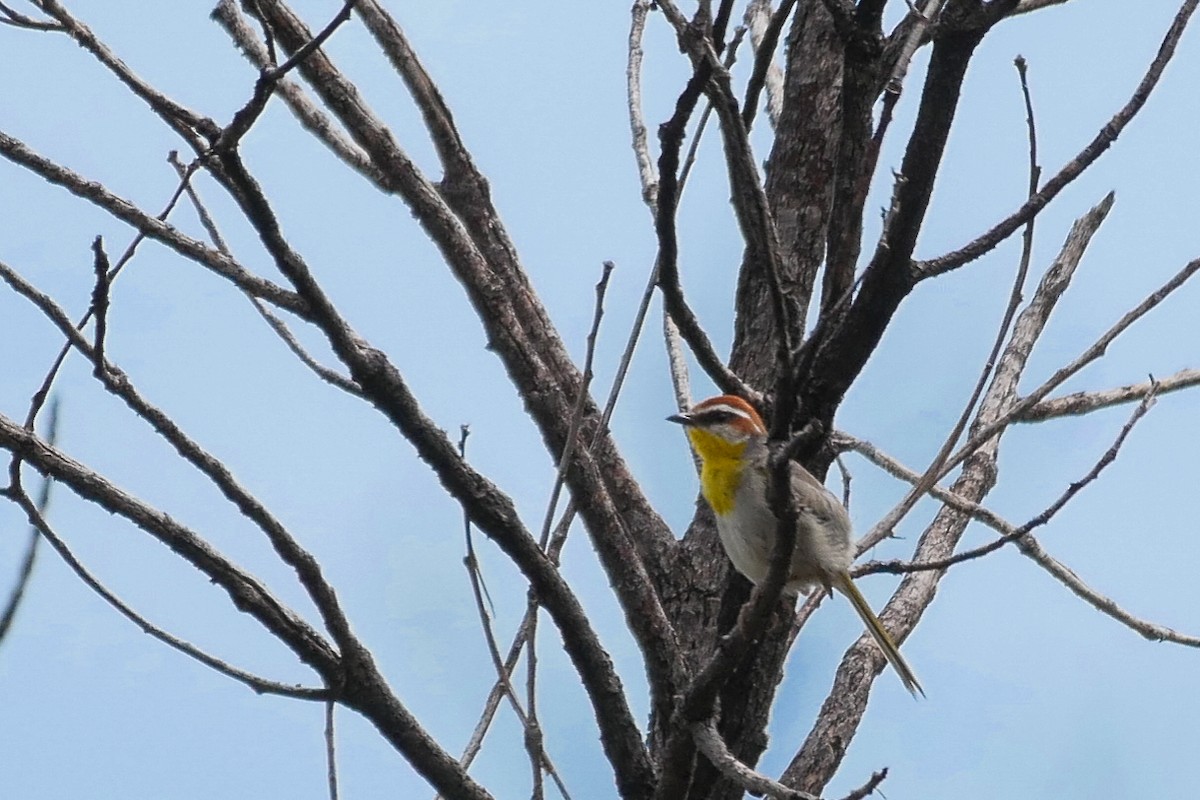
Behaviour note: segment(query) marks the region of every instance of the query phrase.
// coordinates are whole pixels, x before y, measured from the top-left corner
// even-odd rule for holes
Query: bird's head
[[[668,421],[683,425],[694,448],[703,459],[718,458],[741,458],[748,442],[765,442],[767,431],[760,415],[748,402],[739,397],[731,395],[721,395],[700,402],[685,412],[667,417]]]

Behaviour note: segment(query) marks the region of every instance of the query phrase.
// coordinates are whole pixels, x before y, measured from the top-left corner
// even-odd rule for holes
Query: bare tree
[[[593,364],[611,267],[599,279],[585,360],[576,363],[534,287],[483,173],[441,93],[396,17],[379,0],[348,0],[313,27],[280,0],[220,1],[212,17],[259,73],[226,123],[181,104],[137,74],[63,2],[32,0],[29,12],[0,3],[0,21],[30,36],[67,36],[138,98],[178,140],[176,189],[162,210],[150,210],[1,130],[2,156],[137,231],[132,244],[114,261],[99,236],[94,242],[92,300],[78,319],[16,266],[0,262],[0,278],[38,311],[65,344],[23,415],[0,414],[0,445],[11,455],[4,495],[79,577],[123,614],[164,643],[256,691],[326,704],[330,792],[335,797],[333,708],[360,714],[444,798],[493,797],[469,771],[498,705],[508,702],[524,728],[534,795],[570,794],[544,744],[539,719],[536,658],[540,622],[551,622],[590,703],[617,795],[623,798],[736,798],[748,791],[780,798],[810,798],[825,792],[860,724],[885,657],[865,636],[849,647],[805,741],[785,743],[793,758],[773,779],[757,771],[786,655],[823,598],[812,595],[797,608],[771,581],[756,590],[728,568],[706,508],[678,539],[646,495],[608,424],[654,294],[660,294],[677,402],[691,402],[685,351],[721,391],[741,395],[764,410],[775,443],[823,478],[839,454],[853,452],[912,487],[902,501],[862,536],[860,553],[889,538],[921,498],[934,498],[941,508],[903,560],[862,562],[856,573],[903,575],[880,617],[898,642],[915,630],[950,567],[1011,545],[1096,609],[1151,639],[1198,647],[1200,639],[1134,617],[1045,551],[1033,533],[1103,472],[1158,396],[1200,383],[1195,368],[1126,386],[1064,395],[1055,392],[1200,270],[1200,258],[1180,267],[1083,351],[1040,378],[1026,367],[1094,235],[1114,206],[1112,193],[1081,215],[1034,286],[1033,226],[1040,212],[1110,147],[1155,91],[1197,4],[1183,1],[1136,90],[1086,146],[1048,177],[1043,176],[1024,62],[1016,62],[1028,113],[1028,197],[976,239],[940,256],[918,259],[916,251],[972,58],[989,34],[1013,18],[1066,0],[931,0],[896,11],[883,0],[704,2],[684,10],[673,0],[634,0],[629,38],[628,93],[634,155],[659,248],[647,289],[606,403],[593,399]],[[209,273],[246,299],[312,375],[376,410],[417,452],[462,511],[474,594],[498,677],[475,736],[461,757],[433,737],[404,703],[359,635],[326,570],[302,539],[166,409],[157,407],[105,348],[114,283],[147,239]],[[280,104],[350,172],[409,210],[459,283],[557,470],[552,500],[541,519],[523,517],[503,486],[507,475],[486,475],[472,463],[465,426],[457,440],[433,422],[392,353],[360,332],[286,229],[281,213],[246,157],[244,141],[271,105]],[[835,424],[837,412],[905,300],[982,258],[1018,232],[1025,236],[1005,313],[970,397],[930,463],[917,470]],[[156,625],[96,579],[27,488],[30,469],[153,537],[227,593],[231,602],[306,665],[313,679],[302,687],[238,667]],[[315,618],[219,550],[209,537],[78,460],[36,428],[64,359],[72,353],[88,362],[93,378],[250,521],[299,583]],[[723,358],[684,296],[677,218],[697,142],[707,127],[720,140],[733,214],[745,248],[733,308],[735,332],[731,356]],[[1132,414],[1091,468],[1040,513],[1015,524],[984,504],[998,479],[997,448],[1009,429],[1127,404]],[[574,518],[580,517],[642,658],[651,718],[639,720],[634,700],[558,559]],[[322,46],[351,25],[367,31],[419,111],[437,164],[425,169]],[[643,40],[648,25],[667,26],[690,71],[653,144],[642,100]],[[527,613],[511,645],[497,638],[472,536],[476,530],[503,552],[529,587]],[[903,154],[878,240],[867,241],[870,189],[884,144],[899,137]],[[276,276],[261,273],[220,234],[231,218],[251,229]],[[964,549],[963,533],[974,520],[996,531],[992,543]],[[197,239],[173,221],[182,205],[198,213],[206,235]],[[210,211],[195,189],[202,175],[219,187],[221,211]],[[903,91],[918,108],[909,130],[892,121]],[[5,614],[5,634],[32,569],[32,555]],[[861,778],[863,798],[886,778],[883,771]],[[922,85],[911,61],[921,49],[929,51]],[[761,171],[751,137],[771,148]],[[749,78],[736,81],[731,69],[739,51]]]

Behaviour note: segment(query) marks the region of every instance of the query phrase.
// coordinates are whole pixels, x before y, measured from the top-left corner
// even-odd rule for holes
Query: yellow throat
[[[717,516],[725,516],[733,510],[736,492],[740,484],[745,463],[743,457],[747,444],[743,442],[731,442],[726,439],[701,428],[687,428],[686,432],[692,445],[702,462],[701,477],[701,492]]]

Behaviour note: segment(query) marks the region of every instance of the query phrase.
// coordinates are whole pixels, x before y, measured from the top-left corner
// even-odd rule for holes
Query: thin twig
[[[336,123],[310,99],[302,87],[290,79],[284,78],[277,82],[275,89],[302,127],[311,133],[342,161],[384,191],[391,191],[381,173],[364,150],[337,128]],[[271,67],[272,61],[269,54],[246,22],[235,0],[221,0],[210,15],[228,35],[249,61],[261,71]]]
[[[354,396],[364,397],[362,390],[356,383],[317,361],[299,342],[283,320],[269,309],[263,301],[252,295],[243,293],[274,332],[300,361],[321,379]],[[233,254],[206,205],[191,181],[185,184],[185,192],[213,245],[221,252],[232,258]],[[196,164],[185,167],[179,159],[176,151],[170,151],[168,161],[182,178],[190,173]]]
[[[48,523],[35,504],[19,486],[11,486],[1,492],[24,510],[31,523],[81,581],[128,619],[152,637],[183,653],[217,672],[244,684],[256,692],[308,700],[323,700],[329,695],[326,689],[284,684],[261,677],[235,667],[203,651],[186,641],[171,634],[151,623],[127,605],[95,578],[77,558],[65,542]]]
[[[264,68],[255,84],[251,97],[233,116],[228,126],[223,129],[211,149],[218,153],[235,149],[246,134],[261,115],[280,80],[314,53],[349,17],[356,0],[346,0],[342,8],[322,30],[294,52],[282,65]],[[274,45],[270,30],[264,21],[264,32],[268,37],[266,46],[274,61]]]
[[[211,142],[221,131],[214,121],[183,106],[156,89],[136,74],[101,41],[90,28],[71,15],[57,0],[33,0],[34,4],[42,11],[55,19],[66,33],[110,71],[138,97],[144,101],[168,126],[186,141],[198,153],[203,151],[206,141]]]
[[[1086,585],[1076,573],[1046,553],[1034,536],[1028,536],[1018,542],[1017,546],[1021,552],[1047,571],[1072,592],[1094,608],[1138,633],[1148,640],[1158,642],[1169,642],[1200,649],[1200,637],[1180,633],[1172,629],[1134,616],[1122,608],[1114,601]]]
[[[49,397],[54,382],[71,348],[71,344],[67,341],[60,350],[39,387],[32,397],[30,407],[25,420],[26,427],[32,428],[42,408]],[[195,171],[195,164],[179,172],[180,180],[164,208],[156,218],[164,223],[190,185]],[[110,290],[113,283],[136,253],[139,246],[146,238],[146,234],[139,230],[106,277],[106,282]],[[76,324],[77,330],[83,330],[94,314],[94,309],[90,307]]]
[[[663,330],[664,340],[672,386],[675,397],[676,407],[681,411],[687,410],[692,404],[689,371],[682,347],[678,328],[669,314],[664,309],[663,318]]]
[[[21,605],[32,576],[41,537],[37,526],[31,524],[25,553],[22,559],[16,580],[3,609],[0,613],[0,643],[4,640],[10,630],[16,614]],[[58,438],[60,402],[56,398],[51,404],[45,439],[52,446],[56,446]],[[48,510],[53,482],[48,478],[44,478],[36,505],[39,514],[44,517]],[[19,485],[20,476],[18,471],[14,477],[13,485]]]
[[[594,434],[589,444],[589,448],[595,444],[602,431],[606,429],[623,388],[651,301],[656,279],[652,274],[641,299],[607,399]],[[497,680],[490,691],[479,719],[460,758],[460,764],[467,768],[477,755],[504,693],[502,681]],[[533,615],[537,613],[535,605],[531,603],[527,606],[526,614],[514,635],[504,663],[507,674],[512,674],[533,625]],[[557,565],[559,554],[565,543],[577,510],[576,504],[571,500],[556,526],[546,554]]]
[[[678,194],[681,198],[687,182],[697,158],[698,150],[701,143],[702,137],[713,110],[711,99],[706,104],[687,152],[680,172]],[[726,69],[731,69],[736,62],[738,49],[744,37],[746,31],[745,27],[738,27],[735,31],[734,36],[729,45],[723,62]]]
[[[588,447],[592,447],[608,424],[624,384],[649,307],[656,281],[652,275],[640,301],[630,333],[615,374],[605,406]],[[467,768],[477,755],[504,693],[503,682],[497,679],[490,691],[479,720],[460,758],[460,764]],[[534,625],[533,617],[537,612],[536,605],[530,601],[525,615],[514,636],[504,663],[506,674],[511,675]],[[552,563],[558,564],[558,556],[565,542],[577,510],[576,504],[571,500],[555,528],[546,553]]]
[[[958,465],[973,452],[1043,399],[1051,392],[1090,363],[1103,355],[1111,343],[1135,322],[1154,308],[1178,289],[1200,270],[1200,257],[1188,263],[1170,279],[1123,316],[1074,360],[1058,370],[1039,387],[1010,406],[1006,412],[989,424],[981,427],[947,462],[942,474]]]
[[[852,791],[841,800],[863,800],[873,794],[874,794],[878,787],[886,778],[889,770],[885,767],[874,773],[864,785]]]
[[[849,510],[851,498],[851,489],[852,475],[840,454],[838,454],[834,460],[839,470],[842,480],[843,490],[842,505]]]
[[[914,24],[906,33],[897,61],[885,86],[885,93],[898,99],[901,94],[909,66],[926,28],[935,22],[945,0],[928,0],[922,9],[910,11]]]
[[[957,553],[947,558],[924,562],[890,561],[865,563],[856,570],[856,574],[903,574],[911,572],[946,569],[957,564],[976,559],[994,552],[1007,544],[1021,539],[1035,529],[1046,524],[1072,499],[1088,485],[1097,479],[1103,470],[1115,460],[1125,440],[1136,424],[1154,404],[1157,394],[1152,390],[1143,399],[1121,430],[1113,443],[1087,473],[1079,480],[1071,483],[1065,491],[1048,507],[1025,523],[984,545]]]
[[[687,125],[712,74],[713,66],[720,67],[720,60],[714,54],[713,61],[696,61],[694,72],[678,99],[672,117],[659,127],[660,153],[658,162],[659,184],[657,205],[655,209],[655,228],[658,241],[656,272],[664,304],[701,367],[722,391],[751,399],[758,395],[718,357],[710,339],[685,299],[679,272],[677,230],[677,213],[680,196],[679,177],[680,155]],[[682,44],[690,38],[688,22],[673,2],[659,2],[659,7],[676,30]]]
[[[61,24],[34,19],[18,12],[5,3],[0,2],[0,11],[4,16],[0,23],[14,27],[32,30],[62,32],[66,30]]]
[[[1018,210],[973,241],[954,251],[928,261],[916,262],[913,267],[919,279],[923,279],[935,276],[967,264],[993,249],[1043,208],[1104,153],[1141,109],[1157,85],[1167,65],[1171,60],[1181,37],[1200,0],[1185,0],[1164,37],[1155,57],[1130,99],[1109,121],[1086,147],[1045,184],[1039,192],[1027,200]]]
[[[859,552],[868,549],[893,532],[899,523],[945,472],[943,468],[971,418],[995,367],[1021,302],[1033,251],[1035,218],[1031,218],[1025,225],[1022,250],[1008,300],[991,349],[969,398],[959,417],[920,480],[862,539]],[[1019,75],[1027,122],[1029,162],[1027,189],[1028,196],[1036,193],[1040,170],[1037,159],[1036,127],[1031,99],[1028,87],[1024,60],[1019,56],[1015,63]],[[1106,207],[1102,214],[1091,214],[1092,223],[1080,231],[1095,230],[1107,213]],[[1077,232],[1074,228],[1068,242]]]
[[[774,51],[777,47],[782,27],[775,29],[773,41],[767,40],[767,34],[774,19],[771,0],[751,0],[746,9],[744,17],[744,24],[750,32],[752,46],[755,52],[755,70],[763,69],[762,88],[766,95],[766,109],[768,121],[773,130],[777,126],[782,107],[783,83],[783,74],[774,57]],[[759,66],[758,56],[764,49],[768,51],[765,68]],[[749,83],[747,89],[747,103],[749,96]],[[784,0],[794,4],[794,0]]]
[[[614,268],[613,261],[604,261],[602,269],[602,274],[595,287],[595,300],[591,325],[587,335],[585,356],[579,391],[575,403],[562,453],[558,463],[556,473],[539,538],[539,544],[543,549],[547,547],[554,517],[567,472],[570,467],[583,421],[585,408],[593,376],[593,364],[599,328],[604,314],[604,300],[611,274]]]
[[[327,765],[327,780],[330,800],[339,800],[336,754],[335,723],[335,711],[336,703],[331,699],[325,702],[325,715],[324,736]]]
[[[305,60],[312,52],[321,47],[343,23],[349,20],[351,12],[357,0],[346,0],[342,8],[334,18],[315,36],[306,44],[295,52],[281,65],[271,71],[270,78],[276,82]]]
[[[872,138],[871,146],[872,158],[877,158],[884,138],[894,117],[894,111],[902,95],[904,83],[913,56],[920,45],[927,29],[940,11],[943,0],[928,0],[924,9],[918,10],[910,0],[909,4],[910,12],[905,24],[900,25],[892,35],[902,37],[894,65],[884,88],[884,94],[876,130]]]
[[[181,232],[164,221],[164,216],[152,216],[125,199],[114,194],[99,182],[90,180],[34,152],[20,141],[0,131],[0,154],[52,183],[97,206],[115,218],[137,229],[143,236],[159,242],[188,260],[193,261],[230,281],[242,291],[262,298],[303,318],[311,317],[307,303],[295,293],[250,272],[232,258]],[[177,194],[182,195],[184,187],[178,187]]]
[[[1017,541],[1016,546],[1021,552],[1047,571],[1078,596],[1102,612],[1152,641],[1166,641],[1192,647],[1200,647],[1200,637],[1183,634],[1166,627],[1135,617],[1122,609],[1112,600],[1089,587],[1071,570],[1047,554],[1033,535],[1029,534]],[[931,495],[948,506],[985,524],[1003,535],[1011,534],[1017,527],[985,507],[937,485],[930,490]],[[857,439],[842,432],[836,432],[833,439],[843,448],[857,452],[898,479],[914,484],[920,476],[866,441]],[[856,576],[869,565],[863,563],[853,571]]]
[[[240,484],[224,464],[194,441],[164,412],[145,400],[122,370],[107,361],[95,376],[105,389],[122,400],[135,415],[147,423],[188,462],[215,485],[225,498],[264,533],[283,562],[291,567],[317,607],[327,628],[344,647],[356,642],[331,585],[325,579],[318,563],[256,497]],[[274,635],[326,662],[327,644],[316,632],[261,587],[252,578],[217,555],[195,533],[167,518],[161,519],[143,503],[127,498],[117,490],[102,496],[100,483],[94,485],[72,484],[73,490],[99,503],[117,499],[130,511],[121,513],[155,537],[163,539],[200,570],[230,591],[239,607],[247,602],[236,593],[249,590],[255,597],[249,608]],[[42,312],[86,359],[94,360],[93,348],[57,304],[1,261],[0,278]],[[72,469],[84,469],[73,462]]]
[[[531,800],[544,800],[543,772],[538,754],[544,752],[542,731],[537,716],[537,638],[538,615],[536,611],[530,618],[531,624],[527,636],[526,673],[526,699],[527,721],[525,728],[524,742],[526,749],[530,756],[530,764],[532,771],[532,783]],[[534,594],[530,591],[529,596],[530,600],[536,601]]]
[[[540,735],[531,731],[532,721],[522,704],[510,680],[511,673],[501,656],[492,625],[492,619],[485,605],[485,590],[482,572],[472,544],[472,526],[468,511],[464,509],[463,520],[467,554],[464,560],[470,580],[472,591],[488,651],[506,696],[525,733],[525,742],[528,749],[534,771],[539,774],[543,768],[552,778],[565,798],[570,797],[556,769],[542,745]],[[459,451],[465,460],[466,441],[469,434],[469,426],[463,425],[460,430]]]

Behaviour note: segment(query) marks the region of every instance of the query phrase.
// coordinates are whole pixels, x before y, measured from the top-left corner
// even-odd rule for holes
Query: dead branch
[[[73,16],[56,0],[32,0],[38,8],[56,21],[61,28],[85,50],[90,53],[122,82],[174,131],[184,139],[198,155],[219,133],[219,128],[214,121],[183,106],[156,89],[137,75],[101,41],[95,35],[90,28]]]
[[[285,684],[258,676],[233,666],[153,624],[125,603],[105,586],[80,562],[60,535],[48,524],[39,503],[34,503],[22,489],[10,487],[3,492],[27,513],[33,531],[46,540],[81,581],[115,609],[147,634],[217,672],[244,684],[259,694],[268,694],[307,700],[324,700],[328,695],[327,689]]]
[[[330,800],[338,800],[339,795],[336,753],[336,744],[334,722],[335,702],[331,700],[325,703],[325,715],[324,736],[327,766],[327,778]]]
[[[960,88],[975,50],[994,21],[989,15],[977,19],[969,16],[944,25],[946,35],[935,41],[918,112],[896,184],[894,208],[872,258],[863,274],[861,288],[839,324],[830,328],[823,341],[817,342],[811,367],[799,377],[800,403],[807,414],[829,425],[844,394],[864,366],[901,302],[915,286],[909,265],[926,212],[957,107]]]
[[[1069,0],[1020,0],[1015,9],[1011,12],[1010,16],[1028,13],[1052,6],[1065,4]]]
[[[1091,239],[1111,210],[1114,197],[1111,193],[1074,223],[1055,261],[1047,271],[1030,304],[1021,315],[1009,343],[1008,367],[1005,383],[1012,384],[1014,366],[1019,372],[1057,302],[1065,290]],[[860,553],[886,538],[924,493],[961,461],[969,445],[981,443],[976,425],[969,440],[952,456],[950,451],[957,442],[967,415],[974,407],[979,391],[988,376],[1007,330],[1011,316],[1020,301],[1024,279],[1023,271],[1019,268],[999,335],[964,414],[927,470],[924,477],[900,503],[872,527],[860,543]],[[1023,251],[1023,264],[1030,250],[1032,240],[1027,235]],[[1019,351],[1012,349],[1017,342],[1024,343]]]
[[[743,102],[742,121],[747,130],[752,127],[757,108],[758,97],[765,88],[767,94],[767,111],[772,127],[777,127],[782,108],[782,72],[774,60],[783,27],[795,4],[795,0],[782,0],[779,8],[771,13],[769,0],[752,0],[746,11],[747,25],[750,29],[756,54],[754,68],[747,83]]]
[[[659,127],[660,151],[658,166],[659,177],[655,225],[659,246],[656,267],[659,288],[662,293],[664,306],[701,367],[722,391],[748,397],[757,395],[720,358],[703,328],[685,299],[679,274],[676,217],[680,193],[678,176],[682,144],[686,125],[702,92],[703,78],[696,74],[681,94],[673,118]]]
[[[351,9],[358,0],[346,0],[341,10],[319,33],[312,37],[300,47],[281,65],[274,64],[272,39],[268,38],[267,47],[270,64],[262,69],[249,100],[233,116],[231,120],[211,146],[211,151],[234,149],[262,114],[279,81],[317,50],[349,18]]]
[[[91,181],[35,153],[20,141],[0,131],[0,153],[15,163],[26,168],[50,182],[93,204],[152,239],[230,281],[240,290],[307,319],[310,312],[305,302],[296,294],[251,273],[230,257],[184,234],[172,226],[111,192],[98,182]]]
[[[324,381],[354,396],[363,397],[361,389],[352,381],[317,361],[299,342],[282,319],[274,313],[257,297],[247,296],[252,305],[273,331],[300,361]],[[233,254],[221,234],[215,222],[192,182],[186,179],[192,172],[179,161],[177,153],[172,150],[167,159],[185,182],[185,191],[202,225],[208,234],[211,242],[219,251],[232,258]]]
[[[712,721],[692,724],[692,734],[700,751],[717,769],[747,791],[759,796],[774,798],[778,800],[820,800],[813,795],[790,788],[752,769],[737,759],[728,749]]]
[[[41,31],[64,31],[63,27],[59,24],[35,19],[20,13],[5,3],[0,3],[0,14],[4,14],[0,20],[0,24],[8,25],[13,27]]]
[[[775,338],[778,380],[774,389],[773,438],[782,439],[791,425],[794,396],[791,363],[796,312],[783,288],[783,271],[773,217],[737,102],[732,91],[728,69],[721,61],[711,39],[694,35],[687,30],[683,17],[672,0],[660,0],[660,6],[679,34],[682,46],[686,47],[694,66],[693,80],[701,80],[701,89],[707,94],[720,122],[733,203],[740,230],[748,252],[748,256],[767,277],[771,301],[770,306],[779,332]],[[660,174],[664,176],[670,171],[660,161]],[[665,274],[667,264],[664,258],[660,263]]]
[[[501,658],[490,615],[485,604],[486,589],[480,564],[474,550],[470,517],[464,509],[463,521],[466,550],[464,561],[468,574],[475,604],[486,646],[498,676],[497,680],[515,715],[525,731],[525,740],[535,777],[535,787],[539,787],[543,767],[552,777],[565,799],[570,797],[554,765],[544,747],[533,704],[523,707],[510,680],[511,670]],[[531,626],[527,639],[529,664],[533,662],[537,628]],[[468,426],[462,425],[459,443],[459,453],[465,460],[466,450],[465,445],[469,431]]]
[[[277,81],[274,89],[281,97],[303,128],[312,134],[342,161],[381,189],[387,191],[382,173],[373,165],[365,152],[345,135],[327,115],[312,102],[299,84],[285,77]],[[238,8],[235,0],[221,0],[210,15],[228,34],[249,61],[261,71],[271,67],[270,54],[255,35]]]
[[[554,453],[564,447],[570,410],[563,398],[577,396],[580,377],[522,268],[482,180],[475,181],[468,162],[458,162],[466,176],[438,191],[399,148],[391,134],[363,102],[354,87],[318,49],[297,69],[395,186],[463,285],[485,326],[492,348],[502,359]],[[623,576],[613,584],[648,660],[648,671],[660,692],[671,679],[664,667],[674,662],[671,630],[654,593],[654,583],[664,581],[665,551],[674,543],[669,530],[649,504],[607,435],[602,435],[592,453],[580,453],[567,477],[608,574]],[[379,351],[359,354],[360,343],[337,334],[345,346],[334,345],[340,357],[351,356],[370,375],[361,379],[356,366],[350,370],[358,383],[379,396],[372,399],[433,465],[452,462],[438,454],[453,453],[443,441],[434,445],[419,441],[430,435],[439,438],[435,427],[404,420],[415,407],[415,397],[392,389],[400,377]],[[644,782],[649,766],[626,709],[602,724],[614,723],[604,736],[605,744],[621,748],[622,755],[609,754],[631,787]],[[258,0],[258,11],[285,49],[292,50],[311,38],[302,22],[281,1]],[[467,485],[447,480],[443,472],[443,482],[452,492]],[[522,543],[520,550],[532,559],[534,554]],[[589,403],[589,430],[595,416]],[[628,530],[639,530],[639,536],[631,539]],[[474,520],[486,533],[491,527]]]
[[[1149,98],[1171,58],[1192,14],[1200,0],[1185,0],[1164,37],[1155,58],[1128,102],[1110,120],[1084,149],[1045,184],[1039,192],[1024,203],[1018,210],[970,243],[948,254],[926,261],[913,263],[916,280],[933,277],[969,263],[996,247],[1030,218],[1035,215],[1090,166],[1108,149]]]
[[[1170,628],[1135,617],[1120,607],[1115,601],[1101,594],[1085,584],[1076,573],[1046,553],[1034,537],[1025,537],[1017,545],[1021,552],[1047,571],[1062,583],[1077,596],[1102,613],[1132,629],[1150,641],[1162,641],[1200,648],[1200,637],[1180,633]]]
[[[110,267],[107,255],[104,250],[102,237],[97,236],[93,242],[95,284],[92,295],[92,301],[90,309],[95,319],[94,358],[94,368],[97,378],[105,365],[104,351],[107,328],[107,315],[110,298],[110,281],[109,277]]]
[[[1148,296],[1137,306],[1128,312],[1073,361],[1058,370],[1039,387],[1019,400],[1014,399],[1012,405],[1000,416],[990,423],[973,430],[971,437],[948,462],[947,468],[952,468],[970,455],[980,443],[997,434],[999,430],[1012,422],[1038,403],[1052,391],[1088,364],[1102,356],[1112,342],[1135,322],[1172,294],[1191,278],[1200,268],[1200,259],[1195,259],[1187,264],[1168,281]]]
[[[775,14],[772,10],[770,0],[752,0],[747,6],[743,23],[749,30],[755,57],[754,71],[747,86],[743,107],[743,120],[747,127],[752,127],[752,120],[746,119],[746,110],[757,103],[751,100],[751,83],[760,72],[762,76],[758,81],[766,95],[765,109],[769,123],[773,129],[777,126],[781,111],[783,90],[783,72],[774,59],[774,51],[777,47],[784,20],[789,12],[783,12],[777,24]],[[794,5],[794,0],[784,0],[783,5]],[[765,67],[760,66],[760,59],[765,61]]]
[[[1016,546],[1021,552],[1062,582],[1075,594],[1107,615],[1153,641],[1167,641],[1193,647],[1200,647],[1200,637],[1186,635],[1160,625],[1137,618],[1122,609],[1113,601],[1088,586],[1071,570],[1047,554],[1032,534],[1017,539]],[[1018,528],[986,507],[935,484],[930,491],[931,495],[948,506],[981,522],[1004,536],[1012,535]],[[858,453],[893,476],[909,483],[915,483],[920,476],[883,452],[870,443],[838,431],[834,436],[838,446]],[[853,571],[855,576],[867,574],[870,563],[860,565]]]
[[[1043,400],[1027,408],[1013,419],[1014,422],[1038,422],[1068,416],[1080,416],[1102,409],[1142,399],[1153,390],[1158,395],[1200,385],[1200,369],[1184,369],[1166,377],[1104,390],[1078,392],[1055,398]]]
[[[900,574],[925,570],[943,571],[954,565],[979,558],[994,552],[1009,543],[1019,541],[1033,530],[1048,523],[1063,507],[1090,483],[1094,482],[1105,468],[1115,461],[1124,442],[1136,424],[1154,404],[1156,393],[1152,390],[1147,394],[1118,434],[1112,445],[1080,480],[1071,483],[1065,491],[1049,506],[1027,522],[987,544],[958,553],[946,558],[928,562],[872,562],[860,566],[855,574],[870,574],[877,573]]]
[[[165,413],[145,400],[122,370],[108,362],[99,360],[97,352],[81,335],[61,308],[1,262],[0,277],[19,294],[32,302],[59,330],[75,349],[96,365],[94,375],[105,389],[123,401],[135,415],[146,422],[188,462],[217,487],[222,494],[265,534],[280,559],[294,570],[299,581],[321,613],[324,622],[341,649],[352,648],[356,642],[331,585],[326,580],[314,557],[296,541],[277,518],[246,489],[238,483],[226,466],[192,439]],[[162,540],[165,535],[151,530],[128,514],[122,514]],[[196,544],[189,543],[189,547],[207,546],[196,535],[188,533]],[[188,558],[197,567],[204,570],[203,557]],[[75,489],[82,496],[104,505],[101,501]]]
[[[0,643],[2,643],[9,632],[17,612],[21,605],[32,577],[40,540],[39,529],[31,523],[25,552],[23,556],[12,588],[0,614]],[[50,416],[46,428],[45,440],[53,447],[57,442],[60,405],[57,401],[51,404]],[[31,503],[37,514],[44,517],[50,504],[52,481],[43,480],[37,503]],[[14,458],[10,470],[10,485],[5,489],[10,493],[19,491],[24,495],[21,485],[20,465],[19,460]]]
[[[169,517],[118,488],[103,477],[51,446],[5,416],[0,415],[0,447],[19,454],[40,472],[63,484],[78,495],[128,520],[168,546],[227,592],[236,607],[249,614],[321,675],[336,675],[340,669],[340,657],[320,635],[277,599],[255,579],[227,560],[194,532]]]
[[[627,99],[633,149],[642,188],[642,198],[653,214],[657,204],[658,182],[653,159],[650,155],[642,96],[642,64],[644,55],[642,44],[647,16],[651,6],[650,0],[635,0],[632,9],[632,18],[628,42],[628,53],[626,73]]]
[[[852,791],[841,800],[863,800],[876,792],[879,786],[886,778],[889,770],[885,767],[874,773],[872,775],[864,785]]]

